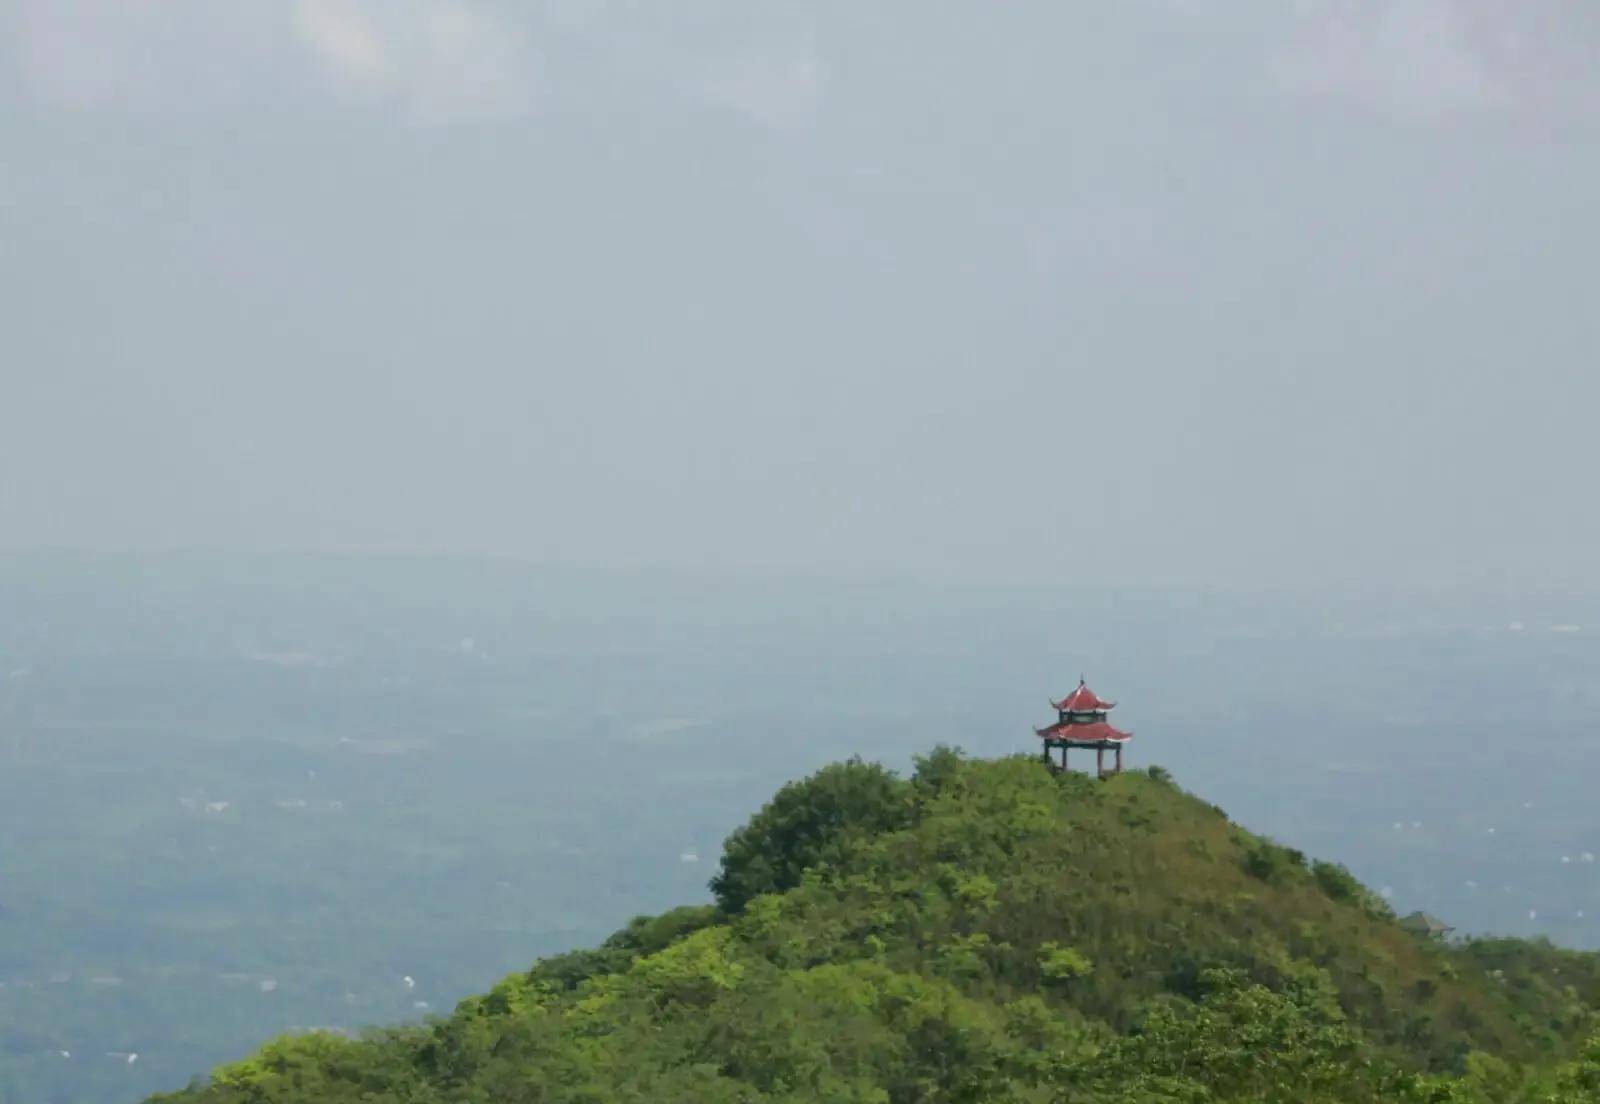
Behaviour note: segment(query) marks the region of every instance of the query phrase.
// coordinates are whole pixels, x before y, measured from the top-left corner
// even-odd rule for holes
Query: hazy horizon
[[[1595,726],[1600,713],[1600,433],[1600,315],[1590,303],[1600,232],[1600,6],[1491,0],[1026,0],[1005,4],[736,0],[0,0],[0,839],[0,1101],[108,1104],[175,1089],[283,1033],[423,1024],[542,957],[599,945],[635,917],[706,903],[723,844],[786,784],[856,756],[903,773],[936,746],[1036,761],[1079,677],[1116,702],[1118,769],[1158,766],[1236,824],[1282,843],[1236,854],[1249,873],[1274,880],[1296,852],[1344,865],[1376,894],[1317,878],[1376,942],[1275,935],[1223,854],[1251,838],[1202,815],[1189,839],[1152,843],[1145,811],[1064,795],[1059,880],[1016,880],[1031,909],[990,932],[1052,1004],[1127,977],[1165,974],[1126,934],[1182,953],[1155,999],[1190,995],[1197,955],[1243,949],[1279,979],[1331,958],[1388,1025],[1427,1037],[1433,975],[1369,975],[1363,963],[1407,946],[1380,906],[1441,916],[1459,935],[1527,938],[1534,1003],[1506,1005],[1542,1047],[1574,949],[1600,948]],[[970,790],[940,768],[878,809],[939,825],[911,848],[964,878],[889,883],[941,988],[967,976],[988,936],[947,909],[994,905],[939,839],[992,839],[997,816],[1039,841],[1041,808],[1023,789]],[[1077,863],[1123,825],[1130,852],[1102,870],[1175,879],[1157,911],[1106,912],[1108,939],[1064,974],[1043,934],[1080,900]],[[1073,1015],[1071,1034],[994,1005],[1025,1051],[1100,1052],[1124,1024]],[[1216,869],[1219,896],[1188,896],[1201,870]],[[828,797],[825,835],[857,814]],[[1192,901],[1207,927],[1169,924]]]
[[[1600,21],[1582,5],[1252,3],[1216,10],[1178,0],[1006,7],[704,4],[673,15],[626,3],[325,0],[227,5],[16,0],[0,5],[0,281],[3,292],[0,547],[303,549],[504,556],[543,562],[1052,585],[1600,587],[1600,513],[1590,508],[1597,320],[1586,299],[1600,228],[1590,197],[1599,191]]]

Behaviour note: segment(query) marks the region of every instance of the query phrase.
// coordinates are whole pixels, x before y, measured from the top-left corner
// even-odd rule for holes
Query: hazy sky
[[[1502,580],[1600,585],[1597,260],[1600,242],[1600,6],[1591,1],[1405,0],[780,3],[569,0],[0,0],[0,546],[372,548],[506,554],[566,562],[696,564],[1005,581],[1290,583]]]

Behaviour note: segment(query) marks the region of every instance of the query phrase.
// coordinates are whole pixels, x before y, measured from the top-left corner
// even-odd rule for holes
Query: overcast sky
[[[1600,585],[1596,344],[1600,334],[1600,6],[1591,1],[1407,0],[780,3],[569,0],[0,0],[0,547],[373,549],[509,555],[570,563],[681,564],[994,581],[1275,584],[1513,581]]]

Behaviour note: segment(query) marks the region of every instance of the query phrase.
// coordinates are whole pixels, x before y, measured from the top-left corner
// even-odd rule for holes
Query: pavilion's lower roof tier
[[[1119,730],[1105,722],[1079,723],[1063,722],[1035,730],[1037,735],[1047,742],[1096,745],[1108,743],[1117,743],[1131,739],[1132,733]]]

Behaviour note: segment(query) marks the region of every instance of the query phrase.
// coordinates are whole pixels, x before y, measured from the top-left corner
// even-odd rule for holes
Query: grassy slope
[[[1314,875],[1296,856],[1233,825],[1218,810],[1143,771],[1101,782],[1051,774],[1030,759],[954,763],[948,756],[926,765],[919,779],[872,790],[891,814],[867,811],[875,830],[854,831],[860,810],[820,799],[842,767],[791,788],[789,819],[757,817],[739,844],[777,891],[636,922],[601,948],[544,961],[429,1028],[390,1033],[359,1044],[327,1038],[279,1041],[192,1094],[200,1100],[1046,1100],[1068,1079],[1092,1088],[1098,1078],[1128,1083],[1118,1050],[1158,1037],[1159,1008],[1202,1008],[1219,1024],[1253,1000],[1249,1016],[1278,1024],[1256,1046],[1283,1053],[1302,1046],[1336,1077],[1371,1064],[1428,1071],[1461,1067],[1470,1050],[1517,1062],[1553,1062],[1591,1025],[1590,1009],[1600,1002],[1600,968],[1595,957],[1510,941],[1455,949],[1401,932],[1383,905],[1331,867]],[[1220,965],[1263,987],[1255,996],[1207,997]],[[1387,1099],[1369,1085],[1318,1094],[1306,1086],[1293,1099]],[[1205,1061],[1222,1069],[1229,1031],[1220,1029]],[[1135,1069],[1165,1060],[1149,1050]],[[1295,1007],[1268,1004],[1287,993]]]

